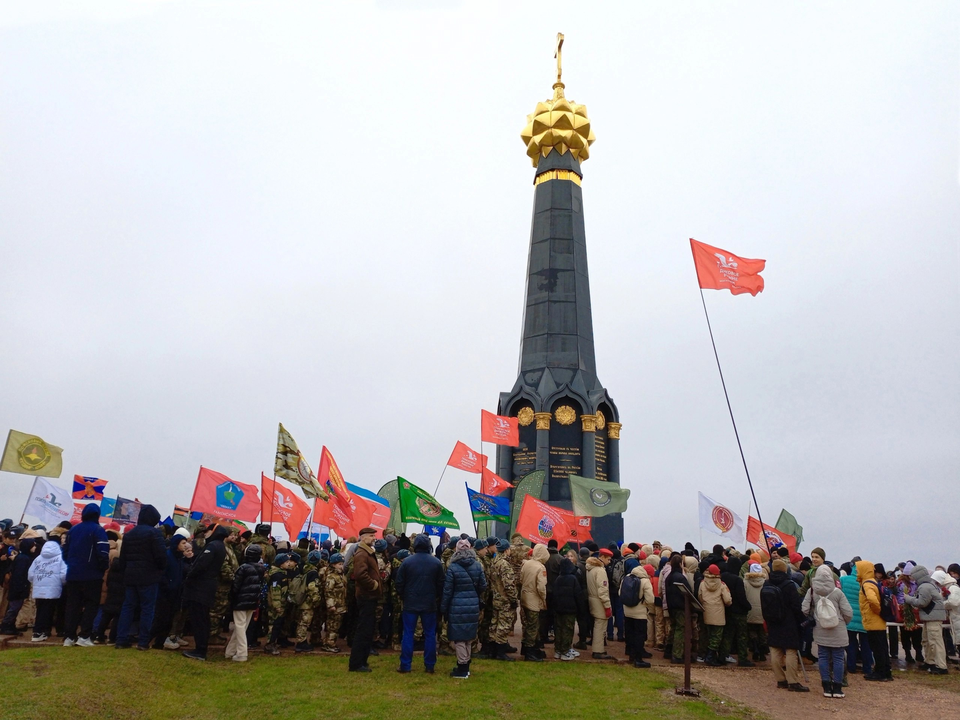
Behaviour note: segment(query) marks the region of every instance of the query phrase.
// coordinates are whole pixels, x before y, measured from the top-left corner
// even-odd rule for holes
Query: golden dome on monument
[[[557,61],[557,81],[554,85],[554,98],[538,103],[533,113],[527,116],[528,122],[520,136],[527,148],[527,155],[531,158],[533,166],[537,167],[541,157],[546,157],[552,150],[562,154],[569,152],[581,163],[589,158],[589,147],[595,140],[585,106],[566,99],[563,92],[565,87],[561,80],[561,50],[563,42],[563,34],[558,34],[556,57]]]

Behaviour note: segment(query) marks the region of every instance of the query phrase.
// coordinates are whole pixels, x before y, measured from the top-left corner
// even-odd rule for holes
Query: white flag
[[[74,505],[71,491],[54,484],[41,477],[37,477],[33,486],[23,513],[41,520],[48,528],[52,528],[61,522],[71,520],[74,510]]]
[[[723,537],[732,545],[737,546],[744,544],[745,540],[745,533],[742,519],[735,513],[727,507],[720,504],[699,492],[699,523],[701,529]]]

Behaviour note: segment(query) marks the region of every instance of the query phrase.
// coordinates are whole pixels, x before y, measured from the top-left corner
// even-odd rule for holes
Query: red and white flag
[[[220,473],[201,466],[190,508],[193,512],[205,512],[220,518],[250,522],[256,521],[260,513],[261,504],[257,488],[253,485],[237,482]]]
[[[487,468],[483,468],[481,476],[481,488],[480,493],[488,495],[495,496],[506,490],[512,488],[512,485]]]
[[[733,295],[749,293],[753,296],[764,290],[764,279],[758,274],[765,269],[765,260],[741,258],[726,251],[697,241],[691,238],[690,242],[700,287],[704,289],[730,290]]]
[[[482,441],[515,447],[519,445],[519,426],[517,418],[496,415],[485,410],[481,410],[481,433]]]
[[[480,474],[487,463],[487,456],[483,455],[474,451],[462,442],[458,441],[447,463],[448,466],[452,467],[473,473]]]
[[[556,539],[560,546],[569,541],[581,543],[591,538],[591,518],[574,516],[572,512],[553,506],[530,495],[525,495],[515,530],[532,543],[545,544],[551,539]]]
[[[290,538],[296,537],[310,513],[310,506],[302,500],[290,489],[262,474],[261,485],[261,522],[267,522],[278,521],[282,522]]]

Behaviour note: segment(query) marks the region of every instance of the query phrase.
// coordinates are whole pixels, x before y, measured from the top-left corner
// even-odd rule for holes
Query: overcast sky
[[[805,526],[804,551],[821,544],[838,563],[856,554],[887,564],[910,557],[930,564],[960,561],[960,375],[958,371],[960,8],[956,3],[626,3],[615,5],[424,2],[281,3],[100,1],[4,3],[0,12],[0,427],[35,433],[64,448],[64,481],[76,473],[106,477],[109,491],[154,502],[164,514],[189,501],[200,464],[250,483],[272,468],[278,420],[290,430],[314,465],[327,444],[349,481],[374,490],[398,473],[431,491],[456,440],[479,445],[479,418],[516,379],[534,175],[519,135],[535,103],[552,95],[554,34],[563,30],[566,95],[587,106],[596,136],[583,183],[598,372],[623,415],[621,480],[632,490],[626,540],[698,543],[697,490],[747,515],[749,494],[709,340],[688,243],[690,237],[766,262],[766,290],[755,298],[707,290],[706,301],[763,518],[772,524],[784,506]],[[0,517],[20,517],[30,477],[1,474]],[[463,482],[475,477],[450,469],[437,496],[468,524]]]

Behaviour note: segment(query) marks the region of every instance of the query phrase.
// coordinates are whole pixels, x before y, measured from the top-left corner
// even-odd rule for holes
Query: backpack
[[[306,600],[307,586],[307,579],[305,574],[301,574],[289,581],[287,592],[287,603],[297,606],[301,605]]]
[[[861,592],[865,595],[864,587],[868,581],[876,585],[880,599],[880,618],[887,622],[894,622],[894,613],[892,603],[892,594],[888,588],[882,585],[875,580],[866,580],[861,586]]]
[[[635,607],[640,604],[641,586],[641,582],[640,578],[632,574],[628,574],[623,578],[619,595],[622,604],[627,607]]]
[[[818,625],[825,629],[831,629],[837,627],[840,622],[840,617],[836,607],[826,596],[822,596],[817,599],[815,607],[815,615]]]
[[[785,614],[782,594],[779,587],[772,584],[769,581],[762,586],[760,593],[761,609],[764,621],[777,623],[782,622],[785,618]]]
[[[619,587],[624,577],[624,562],[621,560],[612,564],[611,575],[612,583],[614,587]]]

